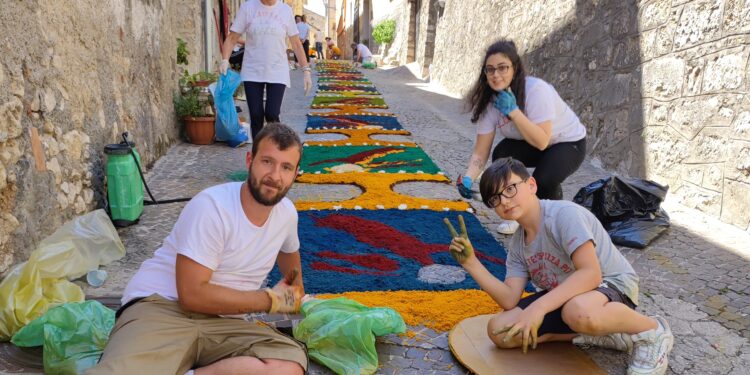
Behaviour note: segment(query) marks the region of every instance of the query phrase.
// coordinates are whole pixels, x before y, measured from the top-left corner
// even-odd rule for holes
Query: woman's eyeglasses
[[[486,65],[484,68],[484,73],[488,76],[490,76],[497,72],[497,73],[502,74],[506,74],[504,73],[508,72],[511,67],[511,66],[503,64],[503,65],[494,66],[490,65]]]
[[[518,185],[527,181],[529,179],[525,177],[525,179],[507,186],[500,192],[493,195],[488,198],[488,203],[491,208],[495,208],[501,204],[501,197],[504,197],[508,199],[515,197],[518,191],[517,186]]]

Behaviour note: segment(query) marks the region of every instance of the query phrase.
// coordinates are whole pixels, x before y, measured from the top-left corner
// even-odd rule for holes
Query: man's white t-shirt
[[[286,42],[287,38],[299,34],[292,11],[288,5],[278,1],[272,6],[263,5],[259,0],[248,0],[240,8],[230,29],[234,33],[245,33],[245,49],[241,71],[241,79],[245,81],[275,83],[280,83],[290,87],[290,80],[288,60],[286,52],[287,48]]]
[[[300,41],[304,43],[305,39],[309,39],[309,32],[310,28],[308,24],[304,22],[301,22],[296,24],[297,29],[298,29]]]
[[[323,32],[321,31],[317,31],[316,34],[316,38],[315,36],[316,43],[323,43],[325,40],[325,36]]]
[[[279,251],[290,253],[298,251],[300,245],[297,232],[298,216],[293,204],[287,197],[275,205],[263,226],[258,227],[251,223],[244,212],[240,200],[242,182],[218,185],[204,190],[198,194],[185,206],[173,228],[153,257],[145,261],[126,287],[121,300],[122,305],[137,297],[146,297],[156,293],[170,300],[177,300],[175,268],[177,254],[183,255],[212,270],[211,283],[243,291],[258,290],[275,263]]]
[[[364,61],[364,59],[372,57],[372,54],[368,47],[361,43],[359,43],[356,48],[357,52],[357,55],[363,59]]]
[[[551,145],[563,142],[574,142],[583,139],[586,135],[586,129],[575,114],[550,84],[538,78],[528,76],[526,80],[525,88],[526,92],[525,114],[530,121],[536,124],[546,121],[552,121],[552,132],[549,144]],[[477,134],[488,134],[493,132],[496,126],[503,138],[523,140],[523,137],[513,122],[494,107],[494,97],[477,121]]]

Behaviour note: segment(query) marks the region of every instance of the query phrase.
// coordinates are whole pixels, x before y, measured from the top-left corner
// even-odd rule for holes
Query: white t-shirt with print
[[[576,270],[572,260],[573,253],[583,244],[590,240],[594,244],[603,279],[627,295],[634,304],[638,304],[638,277],[630,263],[612,242],[607,232],[599,221],[590,211],[575,203],[567,201],[540,200],[541,218],[542,225],[532,242],[526,246],[524,229],[520,226],[510,239],[506,264],[507,268],[506,277],[517,277],[531,279],[535,286],[544,290],[551,290],[560,285]]]
[[[288,5],[278,1],[272,6],[263,5],[259,0],[248,0],[240,8],[230,29],[234,33],[245,33],[245,49],[241,71],[241,79],[245,81],[275,83],[280,83],[290,87],[290,80],[288,60],[286,52],[287,48],[287,38],[299,34],[292,10]]]
[[[175,268],[177,254],[183,255],[212,270],[211,283],[243,291],[258,290],[274,265],[279,251],[290,253],[298,251],[300,245],[297,232],[298,216],[293,204],[287,197],[275,205],[263,226],[259,227],[251,223],[243,211],[240,200],[241,182],[218,185],[204,190],[198,194],[185,206],[173,228],[153,257],[145,261],[126,287],[121,300],[124,304],[136,297],[146,297],[156,293],[170,300],[177,300]]]
[[[526,80],[525,88],[526,92],[525,114],[530,121],[536,124],[546,121],[552,121],[552,132],[549,144],[551,145],[563,142],[574,142],[583,139],[586,135],[586,129],[575,114],[550,84],[538,78],[528,76]],[[500,112],[494,105],[494,97],[477,121],[477,134],[490,134],[497,128],[503,138],[520,140],[524,139],[514,123]]]

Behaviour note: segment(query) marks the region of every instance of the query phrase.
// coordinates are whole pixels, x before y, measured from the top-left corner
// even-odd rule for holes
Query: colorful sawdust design
[[[326,108],[348,106],[355,106],[359,108],[388,108],[383,98],[376,96],[362,96],[358,97],[340,96],[317,96],[313,98],[312,108]]]
[[[378,129],[399,130],[403,129],[395,116],[380,116],[358,115],[326,116],[319,116],[307,115],[307,130],[314,129]]]
[[[295,201],[295,206],[299,211],[310,210],[345,209],[364,209],[368,210],[387,209],[453,211],[463,211],[472,210],[470,205],[466,202],[461,200],[452,201],[441,199],[420,198],[394,192],[392,187],[401,182],[437,182],[449,184],[451,180],[441,174],[377,173],[355,173],[316,174],[305,173],[297,177],[296,183],[325,184],[345,184],[356,185],[364,192],[360,195],[344,201]]]
[[[501,311],[497,303],[484,291],[476,289],[461,289],[450,291],[385,291],[363,292],[346,292],[339,294],[319,294],[315,297],[326,299],[341,297],[349,298],[370,307],[387,306],[396,310],[402,317],[407,325],[428,327],[438,331],[448,331],[465,318],[482,314],[489,314],[496,313]]]
[[[393,114],[374,111],[370,108],[388,108],[382,97],[363,95],[362,87],[375,89],[367,79],[346,62],[334,61],[317,64],[319,89],[311,107],[330,109],[309,114],[306,132],[310,134],[338,134],[348,138],[333,141],[313,140],[306,142],[297,183],[316,184],[346,184],[358,186],[363,194],[343,201],[294,201],[299,213],[299,234],[302,245],[301,252],[306,293],[339,293],[369,306],[389,306],[397,310],[411,326],[423,325],[438,330],[447,330],[467,317],[499,311],[499,307],[452,258],[447,249],[451,238],[441,220],[448,218],[456,224],[456,215],[463,214],[470,235],[481,260],[496,277],[502,280],[505,275],[505,249],[481,226],[467,201],[420,198],[397,193],[393,190],[395,185],[404,182],[427,182],[449,184],[451,180],[443,174],[422,149],[413,143],[372,139],[374,135],[409,135]],[[271,284],[280,278],[277,270],[273,270]],[[338,94],[324,93],[328,89],[338,89]],[[328,294],[318,297],[331,298],[337,296]]]
[[[339,84],[343,85],[362,86],[373,86],[372,82],[366,79],[358,80],[345,80],[335,79],[335,77],[321,77],[317,79],[320,83],[327,84]]]
[[[383,173],[420,173],[435,174],[441,171],[420,147],[384,146],[353,146],[345,147],[307,146],[304,150],[304,156],[299,167],[303,173],[347,173],[360,172]]]
[[[405,130],[366,129],[338,129],[334,130],[318,129],[308,129],[306,133],[315,134],[339,134],[348,136],[348,139],[325,141],[308,141],[304,145],[317,146],[329,146],[333,147],[344,146],[366,146],[370,145],[379,146],[389,146],[418,147],[414,142],[380,140],[371,138],[374,135],[402,135],[409,136],[411,133]]]
[[[304,248],[301,253],[306,293],[336,293],[350,291],[428,290],[448,290],[478,288],[476,283],[451,256],[448,250],[451,237],[443,222],[443,218],[448,218],[458,225],[456,212],[382,210],[378,211],[362,210],[329,210],[299,212],[299,236]],[[481,225],[473,215],[463,215],[479,258],[495,276],[502,280],[505,276],[505,250]]]
[[[325,92],[347,92],[369,94],[369,95],[380,94],[374,86],[358,86],[335,84],[327,84],[323,85],[319,85],[318,92],[324,93]]]
[[[377,112],[371,109],[354,105],[344,105],[340,106],[327,108],[327,111],[319,112],[314,112],[308,113],[308,116],[321,116],[319,117],[328,116],[374,116],[395,117],[395,114],[386,112]]]

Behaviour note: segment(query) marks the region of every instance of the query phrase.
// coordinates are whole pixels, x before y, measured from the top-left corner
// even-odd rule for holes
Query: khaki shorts
[[[284,335],[273,328],[242,320],[182,311],[177,302],[167,300],[155,294],[127,308],[117,320],[99,364],[85,374],[138,374],[181,375],[192,368],[202,367],[222,359],[238,356],[250,356],[262,359],[274,359],[292,361],[300,364],[306,372],[308,360],[304,344]]]

